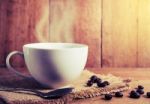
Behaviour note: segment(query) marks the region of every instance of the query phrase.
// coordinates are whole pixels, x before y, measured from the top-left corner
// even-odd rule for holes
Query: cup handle
[[[13,68],[10,63],[10,60],[13,55],[17,55],[17,54],[23,57],[24,57],[23,52],[18,51],[14,51],[10,53],[9,54],[6,59],[6,65],[9,70],[18,75],[22,77],[29,78],[31,78],[31,76],[27,75],[25,75],[17,71],[15,71],[17,70]]]

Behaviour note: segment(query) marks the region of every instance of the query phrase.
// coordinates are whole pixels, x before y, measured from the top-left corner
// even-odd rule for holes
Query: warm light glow
[[[73,42],[73,28],[76,16],[76,5],[75,0],[61,0],[63,1],[57,0],[52,0],[51,2],[50,0],[49,6],[45,6],[43,9],[43,14],[41,14],[41,17],[36,27],[36,35],[37,39],[41,42],[49,42],[47,41],[56,42]]]

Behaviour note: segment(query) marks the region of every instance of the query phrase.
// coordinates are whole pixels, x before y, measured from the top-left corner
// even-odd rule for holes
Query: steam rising
[[[37,39],[41,42],[49,42],[47,41],[54,42],[73,42],[73,29],[76,16],[76,5],[75,0],[51,0],[49,4],[50,5],[45,6],[45,8],[43,8],[43,14],[42,14],[40,19],[36,27],[36,35]]]

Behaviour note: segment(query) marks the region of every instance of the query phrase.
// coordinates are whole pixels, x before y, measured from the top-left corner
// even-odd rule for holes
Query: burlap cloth
[[[1,97],[5,99],[8,103],[9,104],[66,104],[73,101],[74,100],[89,98],[97,96],[100,96],[106,93],[113,93],[117,91],[125,91],[129,89],[129,84],[130,80],[126,79],[123,79],[119,77],[114,76],[110,74],[106,75],[103,75],[97,74],[98,78],[99,76],[102,80],[106,80],[110,82],[110,85],[107,87],[103,88],[99,88],[95,85],[94,85],[91,87],[87,87],[86,84],[87,81],[91,76],[95,74],[89,71],[85,70],[84,70],[80,78],[70,84],[72,86],[75,88],[72,93],[69,94],[61,98],[57,99],[48,99],[50,100],[43,99],[34,95],[30,95],[26,94],[18,93],[11,92],[1,91],[0,92]],[[43,91],[49,91],[49,89],[45,88],[38,83],[33,79],[33,80],[18,78],[17,76],[10,74],[5,74],[1,73],[0,76],[0,85],[4,87],[17,87],[35,89]]]

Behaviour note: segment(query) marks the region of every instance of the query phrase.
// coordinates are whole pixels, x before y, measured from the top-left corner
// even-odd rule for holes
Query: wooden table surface
[[[150,68],[105,68],[101,69],[89,69],[96,73],[105,74],[111,73],[112,74],[118,76],[124,77],[125,78],[130,77],[134,79],[135,80],[131,85],[131,89],[135,88],[138,84],[143,85],[145,88],[145,92],[150,91]],[[90,98],[90,99],[83,100],[79,100],[75,102],[71,103],[74,104],[150,104],[150,97],[149,99],[142,96],[141,97],[140,99],[132,99],[128,97],[129,93],[129,91],[124,93],[124,97],[122,98],[117,98],[113,97],[111,101],[106,101],[102,99],[103,97]]]
[[[130,77],[134,80],[131,85],[131,89],[135,88],[139,84],[144,86],[145,88],[145,92],[150,91],[150,68],[105,68],[99,69],[101,68],[97,69],[93,68],[94,69],[88,68],[90,70],[96,73],[103,74],[108,74],[110,73],[114,75],[119,76],[126,78]],[[125,92],[123,98],[118,98],[112,97],[114,98],[110,101],[106,101],[102,99],[104,97],[98,97],[87,99],[82,100],[81,98],[81,100],[77,100],[71,103],[72,104],[150,104],[150,97],[149,99],[142,96],[141,97],[140,99],[132,99],[128,97],[128,93],[130,92]],[[27,88],[29,87],[24,85],[26,84],[22,83],[22,85],[19,81],[17,82],[11,81],[16,78],[18,78],[14,76],[11,80],[10,78],[9,81],[4,80],[4,82],[0,81],[2,82],[0,84],[3,85],[11,86],[14,85],[10,82],[16,83],[20,83],[20,87],[21,85]],[[0,79],[3,79],[2,75],[3,76],[5,75],[9,77],[10,73],[8,73],[8,70],[4,68],[1,68],[0,75]],[[38,85],[34,84],[35,86],[33,87],[38,88]]]

